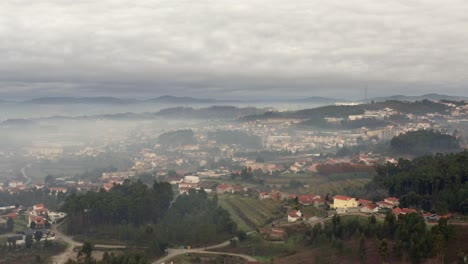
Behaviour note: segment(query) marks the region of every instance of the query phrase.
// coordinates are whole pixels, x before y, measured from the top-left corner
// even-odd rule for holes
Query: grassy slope
[[[231,195],[221,195],[219,198],[219,205],[229,211],[233,219],[238,225],[239,229],[246,231],[252,231],[257,227],[266,224],[273,219],[281,216],[279,209],[279,203],[271,200],[259,200],[254,198]]]
[[[335,194],[342,193],[345,187],[359,186],[363,186],[371,180],[370,176],[366,174],[364,175],[357,174],[358,177],[351,175],[343,174],[345,175],[340,175],[334,174],[329,177],[320,175],[291,174],[288,174],[285,176],[274,178],[269,178],[265,179],[265,184],[274,186],[279,188],[282,187],[288,187],[291,180],[298,181],[309,186],[308,190],[301,190],[305,192],[310,192],[319,194],[323,194],[328,193]]]

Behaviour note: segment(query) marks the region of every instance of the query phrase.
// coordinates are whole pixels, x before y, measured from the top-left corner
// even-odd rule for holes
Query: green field
[[[363,186],[367,183],[371,181],[371,177],[367,174],[351,174],[353,175],[345,174],[334,174],[329,176],[319,175],[289,174],[281,175],[281,177],[277,177],[265,178],[265,184],[277,189],[288,188],[291,181],[297,181],[309,186],[308,187],[307,190],[301,190],[299,191],[321,194],[329,193],[334,194],[338,194],[342,193],[345,188],[350,187],[356,187]]]
[[[18,215],[17,219],[14,220],[14,227],[13,232],[15,233],[21,231],[25,230],[23,229],[28,229],[28,224],[29,220],[27,215],[21,214],[19,215]]]
[[[229,211],[233,220],[237,223],[239,229],[247,232],[254,230],[258,227],[266,224],[274,219],[282,216],[280,209],[280,203],[269,199],[265,200],[259,200],[255,198],[230,195],[221,195],[219,198],[219,205]]]

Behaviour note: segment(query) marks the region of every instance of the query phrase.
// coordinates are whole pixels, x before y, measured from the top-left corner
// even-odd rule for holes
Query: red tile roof
[[[395,208],[391,211],[396,215],[404,214],[415,213],[416,211],[415,209],[405,208],[402,209],[398,207]]]
[[[376,204],[368,203],[370,204],[366,204],[365,207],[370,209],[373,210],[377,208],[379,206]]]
[[[217,188],[225,190],[231,188],[231,186],[226,184],[219,184]]]
[[[288,216],[292,217],[293,218],[297,218],[301,216],[298,215],[298,211],[294,210],[292,212],[291,210],[288,214]]]
[[[363,205],[369,204],[371,202],[369,200],[363,199],[362,198],[358,200],[358,204],[359,203]]]
[[[333,197],[335,199],[348,201],[354,198],[340,195],[337,195]]]

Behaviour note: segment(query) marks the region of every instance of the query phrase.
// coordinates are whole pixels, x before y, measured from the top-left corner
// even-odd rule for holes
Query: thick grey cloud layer
[[[386,1],[364,0],[297,0],[293,1],[275,0],[170,0],[166,1],[94,0],[1,0],[0,8],[0,96],[89,95],[105,95],[135,96],[167,94],[220,97],[262,96],[267,91],[268,96],[284,96],[291,97],[317,95],[342,96],[362,94],[362,88],[368,85],[370,93],[375,95],[400,93],[415,94],[434,92],[467,95],[468,73],[468,2],[464,0],[400,0]]]

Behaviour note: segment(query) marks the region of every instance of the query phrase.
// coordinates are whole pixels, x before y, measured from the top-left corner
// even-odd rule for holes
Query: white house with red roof
[[[49,187],[48,189],[50,192],[51,195],[54,191],[56,196],[57,195],[59,194],[57,193],[63,192],[61,193],[65,193],[67,192],[67,188],[63,187]]]
[[[292,165],[291,165],[289,169],[290,171],[296,173],[298,172],[303,168],[295,164],[294,164]]]
[[[260,192],[259,195],[259,199],[267,199],[271,198],[270,194],[267,192]]]
[[[8,187],[11,188],[18,188],[20,189],[25,186],[24,185],[23,181],[11,181],[8,183]]]
[[[363,200],[362,198],[358,200],[358,204],[362,206],[364,206],[370,203],[371,203],[371,201],[364,199]]]
[[[178,184],[179,194],[188,193],[188,190],[191,189],[197,189],[199,187],[198,183],[182,182],[181,182]]]
[[[288,213],[288,222],[295,222],[299,220],[302,216],[302,212],[301,214],[300,210],[293,210]]]
[[[392,211],[394,215],[398,217],[400,215],[408,214],[412,213],[416,213],[416,210],[414,209],[406,208],[402,208],[402,209],[398,207],[397,207],[392,210]]]
[[[306,206],[312,205],[313,203],[313,199],[310,197],[306,195],[300,195],[302,196],[298,196],[298,201],[301,205]]]
[[[33,206],[33,210],[43,209],[44,207],[44,205],[42,204],[36,204]]]
[[[320,199],[320,195],[310,194],[306,195],[302,195],[296,197],[298,197],[298,202],[304,206],[312,205],[316,199]]]
[[[317,208],[325,205],[326,201],[324,198],[321,197],[317,198],[317,197],[313,199],[314,206],[317,207]]]
[[[39,216],[31,214],[29,215],[29,219],[28,226],[30,227],[32,222],[36,223],[35,224],[35,228],[42,228],[46,225],[45,224],[43,216]]]
[[[373,213],[377,213],[379,209],[379,206],[376,204],[372,203],[368,203],[366,204],[360,208],[360,212],[365,213],[369,213],[369,214]]]
[[[216,191],[218,194],[231,193],[233,192],[233,187],[231,185],[225,184],[221,184],[217,186]]]
[[[393,205],[394,206],[398,206],[399,204],[399,199],[395,197],[387,197],[389,198],[385,198],[384,201],[385,202]]]
[[[236,193],[247,192],[249,188],[241,185],[236,185],[234,186],[233,187],[233,192]]]
[[[391,209],[395,206],[391,203],[389,203],[384,201],[380,201],[376,203],[380,208],[386,208]]]

